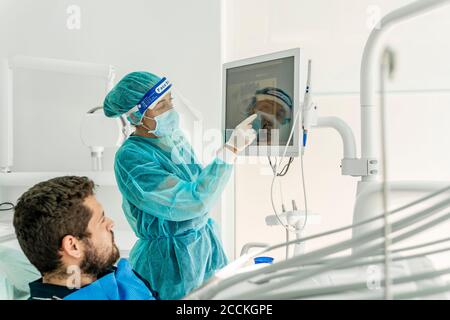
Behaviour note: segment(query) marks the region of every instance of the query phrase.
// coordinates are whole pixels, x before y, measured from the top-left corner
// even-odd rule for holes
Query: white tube
[[[313,288],[292,290],[284,292],[275,292],[271,294],[269,293],[259,297],[259,299],[271,299],[275,300],[286,299],[293,299],[308,298],[332,294],[337,294],[357,290],[368,290],[367,285],[367,281],[362,282],[357,282]],[[401,277],[399,277],[393,280],[396,285],[413,282],[416,282],[427,279],[431,279],[445,275],[450,273],[450,268],[445,268],[447,269],[429,271]]]
[[[265,243],[256,242],[252,242],[244,245],[241,250],[240,256],[242,256],[248,253],[250,249],[255,248],[265,248],[269,247],[269,244]]]
[[[420,0],[398,9],[385,16],[371,33],[367,41],[365,46],[361,64],[360,84],[361,120],[362,139],[361,142],[361,158],[377,158],[377,142],[374,125],[375,117],[375,104],[374,100],[375,90],[375,75],[377,63],[379,56],[379,45],[382,35],[394,25],[402,21],[430,11],[444,5],[450,4],[450,0]],[[374,176],[363,177],[363,181],[374,180]]]
[[[337,117],[319,117],[317,120],[317,125],[314,127],[321,128],[332,128],[338,131],[341,137],[343,142],[344,154],[344,158],[350,159],[354,159],[357,157],[356,152],[356,145],[355,138],[353,134],[352,130],[349,125],[339,118]]]
[[[382,205],[382,194],[383,184],[378,182],[379,183],[373,183],[367,184],[357,196],[354,207],[353,220],[353,224],[356,224],[362,221],[378,216],[380,212],[383,212]],[[390,192],[432,192],[450,186],[450,181],[400,181],[398,182],[390,182],[389,185]],[[352,229],[352,237],[354,238],[366,233],[379,227],[382,225],[382,221],[377,221],[372,223],[361,226]],[[358,184],[364,184],[361,180]]]
[[[8,63],[8,59],[2,59],[0,62],[0,172],[9,172],[13,162],[13,118],[12,114],[13,96],[13,75]]]
[[[286,261],[279,262],[274,265],[266,267],[264,270],[258,270],[250,272],[244,275],[235,275],[232,279],[228,279],[221,283],[215,283],[201,288],[201,292],[192,297],[196,299],[200,298],[204,299],[213,297],[219,292],[240,282],[245,281],[252,277],[263,274],[269,271],[271,272],[306,264],[315,263],[324,257],[347,249],[352,247],[370,242],[377,238],[381,241],[382,229],[383,228],[379,227],[375,230],[359,235],[357,239],[345,240],[327,247],[306,254],[302,256],[296,256]],[[418,211],[415,215],[403,218],[401,228],[407,227],[410,224],[425,219],[431,215],[435,214],[437,209],[448,207],[448,202],[441,202],[439,205],[424,211]],[[450,186],[446,183],[444,188],[435,188],[440,189],[431,194],[416,200],[391,212],[391,214],[401,211],[448,191]],[[304,238],[303,241],[307,241],[349,229],[354,225],[349,226]],[[381,248],[381,244],[377,244],[378,247],[373,247],[368,251],[365,247],[354,255],[349,259],[354,259],[356,255],[361,253],[365,249],[367,252],[373,253]],[[284,243],[272,246],[259,252],[261,254],[282,247],[287,244]],[[257,256],[253,254],[239,258],[234,263],[239,262],[241,266],[246,263],[247,258]],[[430,187],[436,187],[438,183],[434,186],[434,182],[430,182]],[[297,239],[290,242],[295,243]],[[397,221],[394,225],[398,225]],[[228,269],[227,265],[224,269]],[[382,217],[381,214],[378,219]]]
[[[323,273],[325,272],[344,265],[360,257],[370,256],[374,251],[382,247],[381,238],[375,234],[375,237],[371,237],[373,241],[381,242],[374,245],[362,247],[361,249],[349,256],[340,257],[327,265],[320,266],[315,269],[299,272],[298,275],[282,280],[262,285],[256,289],[252,289],[243,293],[235,295],[232,299],[260,299],[264,299],[266,292],[272,292],[295,283]],[[422,226],[420,226],[408,232],[393,239],[393,244],[409,238],[444,222],[450,219],[450,213],[447,213],[441,217],[437,218]],[[417,221],[417,214],[416,219],[409,217],[393,224],[393,230],[396,231],[415,224]],[[283,262],[281,262],[265,268],[266,273],[275,271],[274,269],[283,270]],[[292,261],[296,261],[289,267],[297,267],[302,264],[300,258],[291,258],[285,265]],[[320,249],[316,252],[319,252],[327,249],[328,248]],[[382,234],[382,227],[377,231]],[[343,249],[346,241],[341,243]],[[313,252],[304,256],[306,257],[315,253]]]

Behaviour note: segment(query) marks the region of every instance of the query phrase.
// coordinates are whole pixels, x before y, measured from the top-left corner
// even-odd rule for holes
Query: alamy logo
[[[66,22],[66,26],[68,30],[80,30],[81,28],[81,9],[79,6],[75,5],[71,5],[67,7],[66,12],[69,16],[67,18]]]
[[[161,85],[157,87],[155,91],[156,91],[156,93],[160,94],[169,84],[170,83],[166,80],[167,81],[164,81]]]

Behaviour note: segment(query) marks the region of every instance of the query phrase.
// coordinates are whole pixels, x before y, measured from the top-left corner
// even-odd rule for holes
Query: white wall
[[[216,115],[220,104],[220,5],[218,1],[197,1],[190,3],[179,1],[116,1],[96,0],[64,1],[48,0],[39,2],[30,0],[12,1],[2,0],[3,8],[0,15],[2,45],[0,53],[4,56],[18,54],[111,64],[117,67],[117,80],[130,71],[146,70],[169,77],[203,114],[207,127],[217,127],[220,122]],[[41,72],[21,72],[17,74],[15,85],[15,128],[14,135],[16,142],[15,171],[28,170],[60,170],[68,167],[81,170],[90,168],[88,151],[83,148],[78,137],[78,121],[85,110],[102,103],[104,97],[103,84],[95,79],[48,74]],[[81,9],[81,30],[68,30],[66,26],[66,7],[76,3]],[[30,132],[40,132],[38,137],[46,143],[29,144]],[[61,155],[55,158],[53,151],[54,143],[59,147]],[[38,149],[41,159],[32,159]],[[107,167],[111,168],[112,161],[107,161]],[[39,138],[32,134],[35,141]],[[112,157],[113,151],[107,154]]]
[[[203,115],[205,128],[218,128],[220,121],[217,112],[220,108],[220,69],[221,56],[220,19],[220,2],[216,0],[181,1],[177,0],[159,1],[137,0],[128,1],[86,0],[18,0],[0,0],[0,58],[20,54],[39,57],[81,61],[115,65],[117,72],[117,81],[128,72],[144,70],[167,76]],[[90,151],[82,145],[79,135],[79,127],[82,114],[93,107],[102,104],[104,96],[104,83],[97,79],[68,75],[26,71],[17,71],[14,83],[14,162],[13,171],[89,171],[91,167]],[[119,222],[119,228],[128,229],[120,207],[121,201],[120,195],[115,187],[102,187],[98,194],[109,214]],[[81,30],[69,30],[66,26],[69,15],[65,12],[70,5],[77,5],[81,10]],[[0,190],[0,200],[15,200],[25,188],[8,188],[3,186]],[[115,150],[106,150],[104,161],[105,170],[112,170]],[[219,219],[219,209],[211,213]]]
[[[226,0],[225,62],[294,47],[304,47],[307,56],[313,60],[313,91],[320,110],[318,114],[339,116],[351,126],[357,139],[358,151],[360,147],[359,75],[362,50],[369,33],[368,23],[375,9],[379,8],[381,15],[412,1],[406,0],[322,0],[312,1],[280,0]],[[396,92],[388,97],[389,167],[392,180],[450,180],[450,144],[450,66],[448,59],[450,52],[449,32],[450,28],[450,6],[399,26],[389,34],[385,43],[395,50],[397,57],[397,70],[395,80],[388,84],[388,89]],[[321,214],[321,224],[308,226],[306,235],[326,230],[351,223],[356,183],[356,178],[340,176],[339,166],[342,155],[342,144],[336,133],[328,129],[313,131],[309,139],[309,149],[305,156],[305,169],[309,209]],[[262,175],[263,166],[245,164],[236,168],[236,249],[238,254],[245,242],[256,241],[274,243],[284,241],[285,233],[280,227],[266,227],[263,218],[272,212],[269,196],[271,177]],[[285,203],[294,198],[301,207],[303,203],[300,175],[300,163],[296,159],[287,177],[283,178]],[[328,244],[350,234],[343,233],[324,240],[308,243],[307,250]],[[278,187],[275,198],[279,200]]]

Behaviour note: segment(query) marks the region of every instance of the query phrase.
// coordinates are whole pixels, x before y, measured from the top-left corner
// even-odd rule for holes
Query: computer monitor
[[[257,133],[257,139],[240,155],[263,156],[283,156],[289,135],[294,123],[294,118],[300,106],[299,100],[301,52],[300,48],[288,50],[227,63],[223,67],[223,123],[225,142],[229,139],[231,132],[239,123],[252,114],[257,113],[257,118],[252,124]],[[299,118],[296,123],[293,135],[287,148],[286,156],[299,156],[300,134]]]

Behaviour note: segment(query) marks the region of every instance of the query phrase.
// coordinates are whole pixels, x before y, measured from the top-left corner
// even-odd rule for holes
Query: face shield
[[[155,107],[172,88],[172,84],[164,77],[154,86],[149,90],[139,102],[139,103],[127,112],[126,114],[130,122],[134,125],[140,125],[142,122],[142,118],[146,111]]]
[[[250,107],[249,113],[257,114],[257,117],[253,123],[253,127],[258,133],[258,140],[261,145],[274,144],[281,144],[286,143],[290,132],[292,113],[290,101],[287,96],[282,95],[273,88],[269,88],[260,91],[256,94]]]
[[[179,115],[179,130],[172,136],[173,140],[188,141],[192,146],[196,153],[201,154],[203,149],[203,116],[201,111],[193,107],[193,104],[181,93],[179,89],[165,77],[148,91],[138,104],[126,113],[127,118],[132,125],[136,126],[141,124],[143,117],[148,108],[153,109],[167,94],[171,94],[173,108]],[[218,139],[219,143],[222,139]]]

